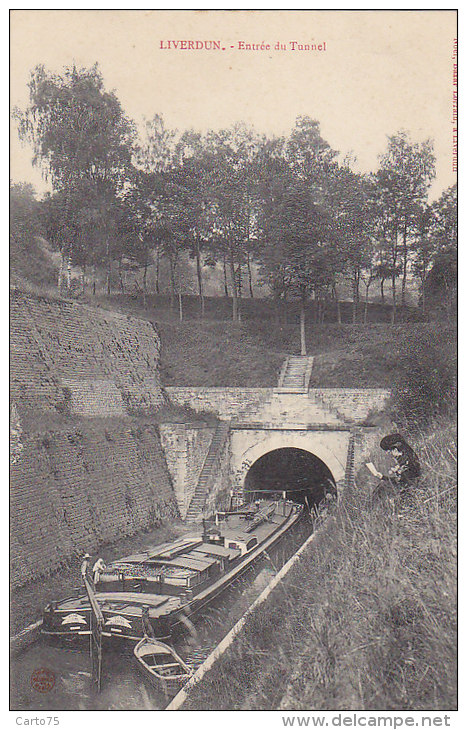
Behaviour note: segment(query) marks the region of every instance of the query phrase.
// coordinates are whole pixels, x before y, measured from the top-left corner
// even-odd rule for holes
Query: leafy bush
[[[430,337],[419,337],[408,340],[406,352],[401,353],[398,376],[393,392],[394,404],[399,415],[403,416],[410,423],[422,423],[441,415],[454,415],[457,392],[457,366],[455,336],[455,332],[444,330],[443,337],[433,332]]]

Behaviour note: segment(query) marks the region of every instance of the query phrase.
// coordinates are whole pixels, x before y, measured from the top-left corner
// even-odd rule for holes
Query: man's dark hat
[[[398,448],[400,447],[405,448],[407,445],[403,437],[398,433],[393,433],[395,434],[390,434],[386,436],[381,440],[380,444],[380,448],[386,451],[390,450],[395,447]]]

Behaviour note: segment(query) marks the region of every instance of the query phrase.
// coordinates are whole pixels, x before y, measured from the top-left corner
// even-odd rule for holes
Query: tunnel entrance
[[[324,462],[312,453],[299,448],[286,447],[273,450],[265,454],[252,464],[245,478],[244,488],[245,498],[250,501],[263,495],[268,496],[281,495],[285,490],[288,499],[302,503],[308,503],[310,507],[320,502],[328,491],[337,494],[334,478],[331,472]]]

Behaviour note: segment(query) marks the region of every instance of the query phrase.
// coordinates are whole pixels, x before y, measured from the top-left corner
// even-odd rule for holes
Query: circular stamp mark
[[[55,675],[53,671],[47,668],[38,668],[32,673],[31,678],[31,685],[34,690],[41,693],[46,693],[52,690],[55,684]]]

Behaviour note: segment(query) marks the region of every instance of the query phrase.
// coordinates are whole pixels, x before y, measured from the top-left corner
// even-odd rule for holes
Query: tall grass
[[[386,710],[454,710],[456,706],[456,471],[455,429],[453,423],[439,422],[413,441],[422,461],[423,476],[410,496],[394,504],[383,502],[372,509],[368,505],[372,477],[359,478],[356,488],[346,494],[333,517],[325,522],[306,555],[273,594],[270,603],[253,614],[244,631],[193,692],[183,709]]]

